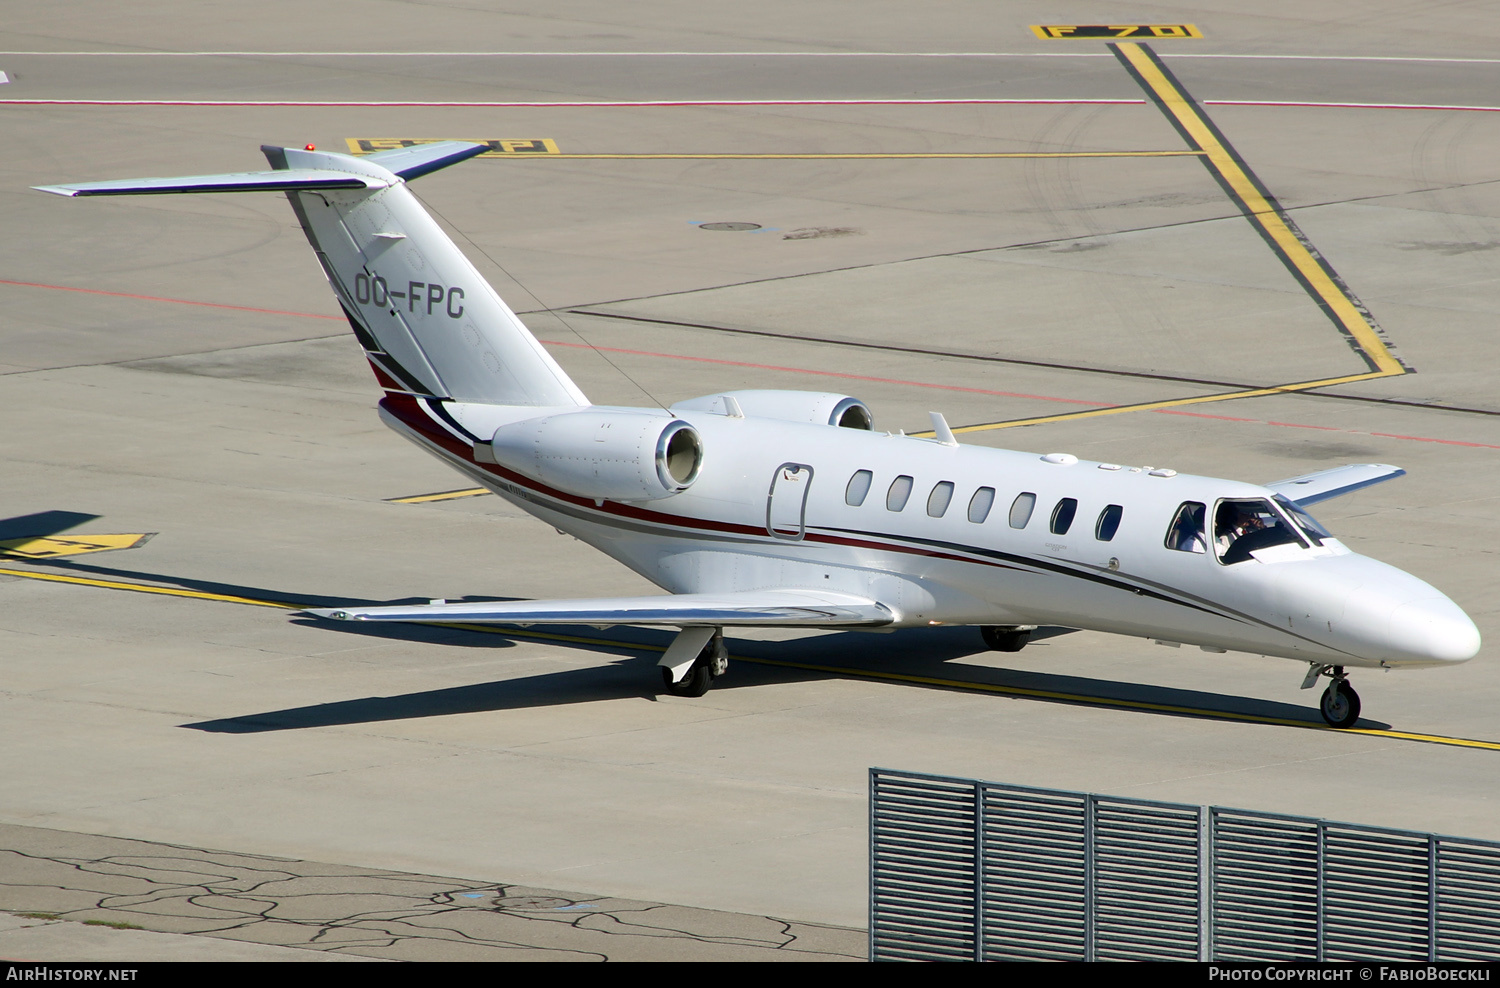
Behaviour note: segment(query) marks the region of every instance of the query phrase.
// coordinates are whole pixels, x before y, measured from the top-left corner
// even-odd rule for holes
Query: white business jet
[[[1018,651],[1039,624],[1097,630],[1222,652],[1232,649],[1307,662],[1304,690],[1328,676],[1320,713],[1334,727],[1353,726],[1361,708],[1346,669],[1436,666],[1469,660],[1481,646],[1476,626],[1459,607],[1425,581],[1348,549],[1305,511],[1306,506],[1404,473],[1384,464],[1351,465],[1263,486],[1156,469],[961,445],[940,415],[932,413],[933,438],[878,432],[864,403],[840,394],[761,390],[719,393],[660,408],[593,406],[407,190],[405,182],[481,153],[482,145],[444,141],[357,157],[308,149],[263,148],[271,171],[39,187],[66,196],[284,190],[382,389],[381,418],[397,432],[521,509],[605,552],[669,592],[665,596],[579,600],[447,603],[312,610],[318,617],[358,621],[669,626],[681,629],[659,663],[669,692],[699,697],[728,666],[721,629],[731,626],[884,629],[944,625],[977,625],[992,649]]]

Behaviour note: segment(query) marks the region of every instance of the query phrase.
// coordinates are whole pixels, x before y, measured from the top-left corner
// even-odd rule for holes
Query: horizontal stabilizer
[[[116,180],[51,186],[37,186],[37,190],[65,196],[143,195],[150,194],[354,189],[378,189],[387,187],[390,183],[376,176],[309,168],[214,175]]]
[[[489,151],[488,145],[457,141],[442,141],[372,153],[364,156],[364,160],[375,163],[406,180],[414,179]]]
[[[1351,464],[1265,485],[1270,489],[1303,506],[1327,500],[1405,475],[1405,469],[1386,464]]]
[[[674,626],[876,627],[893,623],[895,614],[879,602],[858,596],[827,591],[779,589],[715,594],[687,594],[646,597],[540,601],[476,602],[314,609],[303,613],[334,620],[530,625],[535,624]]]

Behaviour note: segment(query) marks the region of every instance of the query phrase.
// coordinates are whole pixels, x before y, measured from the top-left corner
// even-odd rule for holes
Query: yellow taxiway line
[[[1183,88],[1152,50],[1143,44],[1124,42],[1109,46],[1172,122],[1194,151],[1204,152],[1202,160],[1226,192],[1264,236],[1272,248],[1343,331],[1348,334],[1382,377],[1406,374],[1406,370],[1391,353],[1336,273],[1312,251],[1309,242],[1224,138],[1199,105]]]
[[[703,160],[728,159],[746,160],[905,159],[1003,159],[1072,158],[1186,157],[1201,156],[1205,152],[1194,150],[1147,150],[1140,151],[1054,152],[942,152],[798,153],[560,153],[513,155],[514,158],[638,160],[662,159]]]
[[[1350,728],[1340,730],[1318,723],[1174,705],[913,675],[900,673],[739,656],[732,656],[732,661],[871,680],[1100,707],[1342,733],[1442,745],[1500,751],[1500,742],[1379,729]],[[307,608],[307,603],[254,598],[126,582],[12,569],[0,569],[0,576],[5,576],[109,589],[298,611]],[[517,638],[608,647],[630,651],[665,652],[667,646],[621,641],[603,637],[586,637],[499,626],[456,623],[434,623],[430,626]]]
[[[491,494],[487,488],[474,488],[386,499],[390,503],[412,504],[442,501]]]

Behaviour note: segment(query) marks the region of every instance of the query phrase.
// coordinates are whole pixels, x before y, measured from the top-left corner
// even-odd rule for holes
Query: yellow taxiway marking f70
[[[1136,38],[1167,39],[1192,38],[1200,40],[1203,36],[1194,24],[1159,24],[1147,25],[1135,24],[1131,25],[1032,25],[1031,29],[1036,36],[1045,40],[1074,39],[1086,39],[1090,40]]]
[[[1313,722],[1134,700],[922,676],[893,672],[737,656],[731,656],[733,661],[849,677],[1092,706],[1351,734],[1442,745],[1500,751],[1500,742],[1382,729],[1357,728],[1337,729]],[[0,576],[5,576],[126,591],[291,610],[296,611],[308,606],[302,602],[272,600],[41,572],[0,568]],[[613,640],[605,637],[577,636],[500,626],[434,622],[432,626],[517,638],[597,646],[602,645],[633,651],[664,652],[667,646]]]
[[[551,139],[468,139],[464,140],[489,146],[489,150],[481,153],[478,157],[515,156],[533,154],[558,155],[559,151],[557,144]],[[357,155],[416,146],[451,139],[447,138],[422,139],[362,138],[345,138],[349,153]]]
[[[107,534],[60,537],[33,537],[5,540],[0,540],[0,558],[40,560],[86,553],[136,548],[148,541],[155,533],[137,533],[133,534]]]

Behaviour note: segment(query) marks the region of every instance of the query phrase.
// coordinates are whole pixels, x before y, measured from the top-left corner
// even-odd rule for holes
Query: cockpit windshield
[[[1281,494],[1276,494],[1273,499],[1292,520],[1311,540],[1316,545],[1321,545],[1321,539],[1334,537],[1300,505]]]
[[[1231,565],[1251,559],[1251,552],[1279,545],[1292,544],[1308,547],[1308,540],[1266,499],[1236,499],[1220,501],[1216,509],[1213,529],[1215,553],[1222,564]]]

